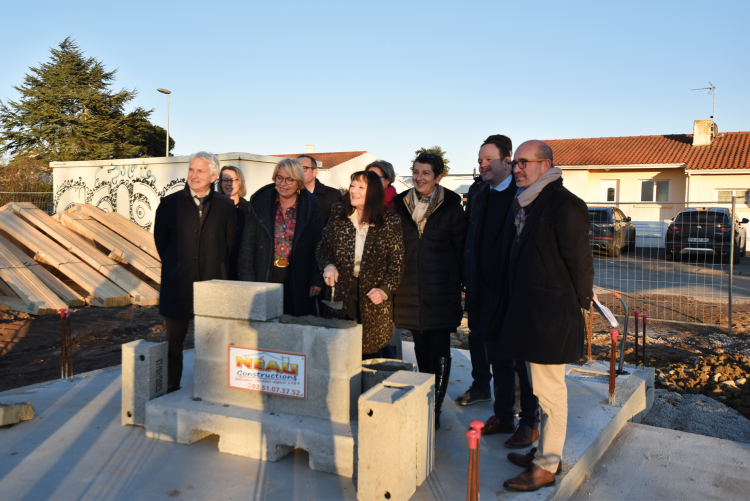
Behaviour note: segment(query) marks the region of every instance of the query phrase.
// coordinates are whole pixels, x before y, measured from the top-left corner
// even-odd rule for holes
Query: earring
[[[301,194],[301,190],[299,188],[296,192],[298,196],[299,195]]]

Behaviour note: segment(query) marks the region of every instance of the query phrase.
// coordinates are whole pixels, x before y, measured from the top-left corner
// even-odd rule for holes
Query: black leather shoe
[[[455,400],[455,403],[458,405],[466,406],[481,402],[487,402],[492,401],[492,394],[490,389],[478,389],[472,386],[462,395]]]

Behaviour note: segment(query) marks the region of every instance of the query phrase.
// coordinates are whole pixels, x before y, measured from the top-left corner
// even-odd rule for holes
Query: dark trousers
[[[468,313],[469,341],[469,349],[472,368],[471,374],[473,379],[472,387],[481,390],[489,390],[492,377],[491,367],[487,357],[482,333],[480,330],[480,314],[478,311],[473,313]]]
[[[414,342],[415,358],[417,359],[419,372],[428,373],[435,373],[434,361],[441,357],[450,358],[450,329],[443,329],[441,330],[417,331],[412,331],[412,335]]]
[[[166,323],[166,339],[168,343],[168,378],[167,391],[171,392],[179,389],[183,368],[183,345],[191,320],[192,319],[177,319],[165,317]]]
[[[530,382],[525,362],[508,359],[491,358],[489,362],[492,367],[494,377],[493,381],[494,401],[493,411],[496,417],[504,422],[512,422],[514,418],[514,407],[516,395],[515,390],[515,377],[518,373],[520,388],[520,402],[519,425],[525,425],[535,429],[538,428],[539,420],[538,409],[538,399],[534,394]]]
[[[294,315],[294,297],[291,284],[289,267],[280,267],[272,266],[269,275],[269,283],[277,283],[283,285],[283,300],[284,302],[283,309],[284,314]]]

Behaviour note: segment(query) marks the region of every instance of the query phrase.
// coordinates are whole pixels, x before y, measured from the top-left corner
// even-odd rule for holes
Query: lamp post
[[[166,157],[170,156],[169,155],[169,103],[171,91],[161,88],[157,88],[157,91],[161,93],[166,94],[168,98],[167,121],[166,146]]]

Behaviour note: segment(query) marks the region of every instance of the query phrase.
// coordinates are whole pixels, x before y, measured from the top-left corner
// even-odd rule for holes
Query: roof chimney
[[[710,146],[711,144],[713,133],[713,120],[695,120],[694,122],[693,141],[692,146]]]
[[[306,153],[313,154],[311,153],[315,153],[315,149],[314,145],[307,145],[306,148]]]

